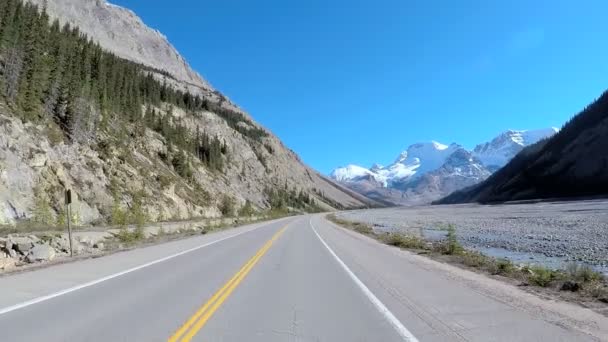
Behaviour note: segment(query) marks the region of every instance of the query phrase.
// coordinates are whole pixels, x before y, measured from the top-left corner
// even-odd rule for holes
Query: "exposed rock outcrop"
[[[141,137],[133,135],[119,139],[107,132],[100,132],[90,141],[67,141],[50,125],[26,123],[19,119],[14,106],[0,102],[0,225],[25,220],[34,221],[41,225],[54,225],[64,219],[63,190],[70,187],[74,194],[73,214],[70,219],[78,225],[106,222],[116,208],[126,211],[133,210],[136,200],[151,221],[204,217],[218,217],[222,215],[218,207],[223,196],[231,197],[238,209],[248,201],[258,210],[270,209],[269,200],[265,190],[286,187],[300,191],[313,198],[322,209],[365,206],[365,199],[349,194],[307,166],[275,136],[251,120],[241,120],[237,126],[228,124],[227,119],[210,110],[189,112],[163,104],[154,109],[163,115],[171,115],[173,124],[178,121],[193,134],[201,131],[225,144],[227,150],[222,171],[211,170],[190,156],[186,158],[192,167],[192,175],[186,179],[180,175],[166,158],[168,151],[176,149],[165,137],[148,128]],[[207,101],[220,103],[219,108],[232,108],[238,113],[244,113],[193,71],[162,34],[148,27],[131,11],[102,1],[90,0],[27,0],[45,8],[53,19],[76,26],[104,48],[118,55],[149,67],[175,87],[195,92]],[[255,140],[243,134],[243,129],[260,129],[264,136]]]

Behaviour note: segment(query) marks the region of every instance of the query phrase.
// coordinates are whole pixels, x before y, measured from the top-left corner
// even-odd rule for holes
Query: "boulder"
[[[43,245],[37,245],[33,248],[30,251],[26,258],[26,262],[32,263],[42,261],[50,261],[54,259],[56,255],[55,250],[49,245],[45,244]]]
[[[61,236],[55,237],[51,240],[50,245],[60,252],[69,253],[69,241],[67,237],[68,236]]]
[[[82,237],[78,237],[75,239],[86,247],[93,247],[95,244],[95,242],[91,237],[87,236],[80,236]]]
[[[23,255],[27,255],[29,252],[34,246],[34,242],[28,237],[9,236],[9,241],[11,244],[12,249],[13,249],[17,251]]]

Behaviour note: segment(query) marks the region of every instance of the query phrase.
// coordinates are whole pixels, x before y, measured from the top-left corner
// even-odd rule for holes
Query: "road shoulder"
[[[435,276],[425,279],[441,283],[449,284],[447,288],[466,288],[468,293],[475,293],[531,317],[568,330],[579,332],[595,339],[608,340],[608,318],[589,309],[565,302],[544,299],[522,290],[515,286],[490,277],[447,264],[407,251],[398,248],[385,245],[374,239],[338,226],[321,216],[316,216],[315,220],[322,222],[325,229],[324,232],[334,236],[331,241],[346,246],[346,242],[339,242],[336,237],[340,235],[342,240],[349,240],[349,244],[357,245],[359,252],[367,255],[380,253],[385,257],[390,254],[394,260],[398,260],[400,264],[399,268],[403,270],[416,270]],[[355,257],[350,262],[361,263],[360,269],[369,268],[369,265],[363,265],[366,261],[362,258]],[[382,285],[391,287],[391,275],[381,281],[389,280]],[[450,300],[450,296],[439,292],[437,296]]]

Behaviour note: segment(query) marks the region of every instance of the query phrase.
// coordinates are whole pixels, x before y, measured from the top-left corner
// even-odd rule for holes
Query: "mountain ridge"
[[[369,169],[353,164],[334,169],[329,175],[334,179],[364,194],[370,194],[373,190],[373,197],[378,200],[384,192],[396,204],[417,204],[426,203],[455,191],[478,183],[484,180],[528,145],[552,135],[558,130],[554,128],[534,130],[508,130],[501,133],[488,142],[479,144],[472,150],[468,150],[455,142],[447,145],[434,141],[414,143],[400,153],[393,163],[385,167],[375,164]],[[378,188],[388,188],[394,191],[386,191]],[[396,196],[400,191],[402,196]]]
[[[578,198],[608,195],[608,156],[605,151],[608,146],[608,91],[604,91],[601,96],[565,124],[559,132],[550,138],[529,146],[523,150],[505,166],[481,183],[455,192],[435,202],[441,204],[463,203],[468,202],[490,203],[523,200],[558,198]]]

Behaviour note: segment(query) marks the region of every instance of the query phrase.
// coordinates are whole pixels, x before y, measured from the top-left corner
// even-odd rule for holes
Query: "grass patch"
[[[427,249],[426,244],[421,238],[414,236],[397,233],[389,233],[382,236],[381,239],[385,244],[402,248],[409,249]]]
[[[374,236],[376,235],[373,229],[370,225],[360,222],[354,222],[345,220],[338,218],[335,214],[327,215],[327,219],[339,225],[346,227],[355,231],[362,234],[370,236]]]

